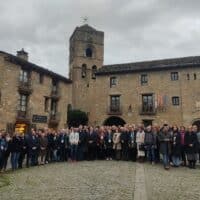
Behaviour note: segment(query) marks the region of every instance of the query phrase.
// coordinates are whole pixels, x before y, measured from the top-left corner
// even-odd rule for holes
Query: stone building
[[[200,56],[150,61],[111,65],[103,65],[104,51],[104,33],[93,28],[87,25],[84,25],[75,29],[70,39],[70,57],[69,61],[70,67],[70,77],[73,81],[72,85],[72,99],[73,107],[86,111],[89,117],[89,123],[95,125],[119,123],[117,124],[132,123],[144,123],[145,125],[155,123],[161,124],[166,123],[174,123],[178,125],[200,124]]]
[[[17,52],[17,56],[12,55],[5,52],[0,51],[0,129],[5,129],[9,132],[13,132],[15,130],[21,132],[27,132],[32,127],[40,128],[45,127],[50,127],[55,129],[67,126],[66,125],[67,117],[67,105],[71,103],[71,80],[32,63],[28,62],[28,54],[23,49]]]
[[[88,114],[90,125],[136,123],[152,124],[156,123],[160,124],[167,123],[181,125],[197,124],[200,128],[200,56],[139,62],[111,65],[104,65],[104,33],[86,24],[76,28],[70,38],[69,57],[69,68],[70,70],[69,79],[29,62],[28,55],[24,50],[18,51],[16,56],[0,51],[0,129],[7,129],[9,132],[15,129],[20,131],[25,132],[31,127],[42,127],[47,126],[55,129],[62,128],[67,126],[67,109],[70,107],[84,111]]]

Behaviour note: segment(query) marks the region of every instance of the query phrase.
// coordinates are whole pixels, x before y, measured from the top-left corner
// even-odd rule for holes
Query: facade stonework
[[[1,116],[0,123],[0,129],[6,129],[11,132],[16,128],[18,128],[18,131],[27,132],[33,127],[39,128],[48,127],[56,129],[65,127],[67,122],[67,108],[68,104],[71,104],[71,81],[68,79],[60,76],[51,72],[31,64],[23,58],[19,58],[18,56],[13,56],[4,52],[0,52],[0,73],[1,79],[0,90],[1,94],[0,115]],[[20,101],[21,95],[25,95],[27,98],[27,100],[25,107],[22,99],[20,103]],[[56,89],[53,94],[53,87],[52,82],[55,81],[57,85]],[[26,74],[22,76],[22,71],[27,72],[28,74],[28,79],[26,82]],[[52,101],[56,102],[54,107],[52,104]]]
[[[121,119],[126,123],[143,123],[147,124],[156,123],[160,124],[167,123],[174,123],[180,125],[188,125],[195,122],[199,123],[200,117],[200,111],[199,107],[200,101],[200,57],[192,57],[151,61],[136,63],[110,65],[104,66],[103,63],[104,34],[85,24],[84,26],[76,28],[70,39],[70,70],[73,87],[73,107],[87,112],[89,117],[89,124],[94,125],[106,124],[109,118]],[[119,100],[117,104],[117,110],[113,112],[112,107],[111,96],[119,96]],[[86,54],[87,45],[93,46],[96,57],[88,57]],[[146,105],[142,97],[147,94],[152,95],[152,105]],[[92,76],[91,66],[96,65],[98,69],[94,80]],[[82,65],[87,64],[87,69],[85,77],[82,77]],[[142,85],[141,81],[142,74],[147,77],[147,83]],[[178,80],[172,80],[171,73],[178,73]],[[112,77],[116,78],[116,84],[110,86]],[[177,105],[172,105],[174,104],[172,99],[178,97]],[[144,112],[145,107],[152,109]]]
[[[194,123],[200,126],[200,56],[130,63],[111,65],[104,65],[104,33],[93,28],[86,24],[76,28],[70,38],[69,55],[69,79],[29,62],[28,55],[23,49],[17,52],[17,57],[4,52],[0,52],[0,129],[5,129],[9,130],[17,128],[20,129],[20,125],[26,125],[26,132],[32,127],[43,128],[44,126],[56,129],[67,127],[67,113],[68,105],[71,105],[73,109],[79,109],[86,112],[89,118],[89,125],[97,125],[117,123],[118,124],[129,123],[160,124],[167,123],[187,126]]]

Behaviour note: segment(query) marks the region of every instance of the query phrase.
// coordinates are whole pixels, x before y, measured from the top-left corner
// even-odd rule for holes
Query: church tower
[[[104,33],[95,29],[87,24],[84,25],[76,28],[70,38],[69,61],[70,71],[69,75],[73,82],[72,87],[72,96],[73,108],[77,109],[81,109],[89,114],[91,112],[92,96],[96,94],[94,93],[96,79],[95,72],[103,65],[104,55]]]

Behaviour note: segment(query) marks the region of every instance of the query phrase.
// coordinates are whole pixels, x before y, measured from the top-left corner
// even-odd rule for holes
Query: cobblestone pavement
[[[146,185],[146,189],[148,193],[148,199],[151,200],[199,200],[200,198],[200,165],[199,167],[198,165],[196,170],[192,170],[188,168],[184,167],[178,168],[172,168],[168,171],[164,170],[162,166],[163,165],[156,165],[152,166],[147,164],[145,164],[145,173]]]
[[[47,199],[52,200],[91,200],[126,200],[133,199],[134,182],[135,174],[135,165],[130,162],[99,161],[93,162],[67,163],[50,164],[49,165],[20,170],[6,175],[9,180],[9,185],[0,188],[0,200],[30,200],[34,199],[47,200]]]
[[[146,187],[147,200],[193,200],[200,199],[200,166],[195,170],[190,170],[186,168],[173,168],[169,171],[164,170],[161,165],[155,165],[153,166],[147,163],[141,164],[129,162],[115,161],[94,161],[95,162],[65,163],[59,163],[19,170],[15,172],[6,173],[5,175],[0,175],[0,200],[29,200],[38,199],[42,200],[46,199],[53,200],[121,200],[142,199],[141,195],[137,195],[137,191],[141,194],[142,190]],[[142,164],[142,169],[138,169]]]

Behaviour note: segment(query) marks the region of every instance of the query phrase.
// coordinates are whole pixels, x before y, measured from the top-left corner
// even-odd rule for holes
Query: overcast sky
[[[83,25],[82,17],[88,16],[89,20],[88,24],[99,30],[104,31],[105,35],[105,42],[104,64],[122,63],[173,57],[179,57],[195,55],[200,55],[200,0],[5,0],[7,1],[0,0],[0,50],[14,54],[23,47],[29,54],[29,60],[32,62],[66,76],[68,71],[69,38],[76,26]]]

